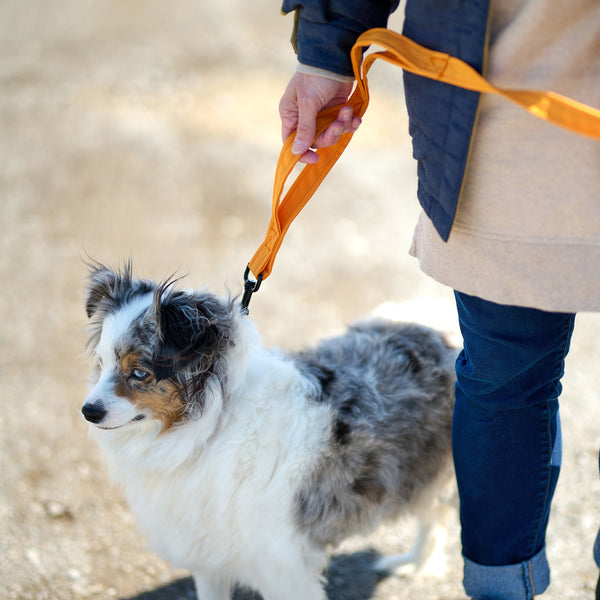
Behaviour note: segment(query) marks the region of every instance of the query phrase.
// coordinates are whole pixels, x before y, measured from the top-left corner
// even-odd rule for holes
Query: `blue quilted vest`
[[[413,156],[418,162],[418,200],[442,238],[447,241],[459,202],[478,110],[479,94],[405,72],[404,79],[406,100],[409,118],[409,130],[413,143]],[[403,33],[416,42],[429,48],[451,54],[464,60],[482,74],[486,55],[490,0],[408,0]]]

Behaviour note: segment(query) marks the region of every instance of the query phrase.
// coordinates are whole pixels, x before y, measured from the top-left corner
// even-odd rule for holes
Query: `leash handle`
[[[249,263],[250,270],[256,276],[263,274],[263,281],[271,272],[275,256],[291,223],[306,204],[348,145],[353,134],[347,133],[341,136],[336,144],[325,148],[316,149],[319,159],[317,163],[305,165],[282,198],[285,184],[294,167],[299,163],[300,155],[294,155],[291,151],[295,133],[291,133],[284,143],[277,163],[273,190],[272,207],[272,215],[265,239]],[[315,139],[335,121],[342,105],[338,105],[321,111],[317,117]],[[351,105],[356,116],[362,116],[367,109],[368,97],[366,102],[356,89],[346,105]]]
[[[319,159],[317,163],[305,165],[282,198],[283,190],[288,178],[300,159],[300,155],[295,155],[290,151],[296,133],[292,133],[283,144],[276,167],[272,203],[272,214],[265,238],[248,264],[246,274],[250,273],[262,281],[270,275],[277,253],[292,222],[304,207],[343,152],[351,140],[353,133],[342,134],[335,145],[316,149]],[[366,70],[363,76],[364,80],[357,75],[360,64],[360,58],[358,65],[354,65],[357,86],[346,103],[327,108],[317,115],[315,139],[335,121],[342,106],[351,105],[355,116],[362,117],[367,109],[369,98],[368,88],[366,84]],[[242,307],[247,310],[247,303]],[[249,276],[245,275],[246,282]]]
[[[362,34],[352,49],[351,56],[356,83],[355,90],[346,104],[352,106],[355,115],[362,117],[368,107],[369,97],[367,74],[372,65],[379,58],[412,73],[452,85],[478,92],[498,94],[520,106],[537,117],[568,129],[576,133],[600,140],[600,110],[555,93],[545,91],[504,89],[496,87],[465,62],[448,54],[427,49],[404,36],[384,28],[374,28]],[[277,164],[273,191],[272,214],[265,238],[248,264],[245,277],[246,289],[244,310],[247,310],[252,292],[257,290],[260,283],[270,275],[276,255],[287,231],[292,222],[309,200],[345,149],[354,134],[348,133],[342,135],[336,145],[316,150],[320,160],[316,163],[305,165],[285,195],[281,198],[286,181],[301,157],[291,153],[294,134],[290,135],[283,145]],[[323,110],[317,117],[316,138],[335,120],[342,104]],[[367,54],[363,61],[363,49],[373,44],[380,46],[385,50]],[[249,271],[257,278],[254,282],[248,278]]]

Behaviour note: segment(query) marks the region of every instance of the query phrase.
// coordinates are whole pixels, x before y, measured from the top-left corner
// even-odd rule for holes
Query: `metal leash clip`
[[[257,292],[259,289],[263,279],[262,273],[258,275],[257,280],[250,279],[250,268],[251,267],[247,266],[244,273],[244,293],[241,301],[241,305],[243,313],[247,315],[249,311],[248,307],[253,293]]]

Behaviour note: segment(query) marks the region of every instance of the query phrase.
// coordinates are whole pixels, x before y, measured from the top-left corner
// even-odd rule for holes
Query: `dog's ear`
[[[230,344],[233,319],[230,304],[208,293],[189,294],[177,291],[164,293],[164,286],[155,291],[154,313],[159,341],[154,358],[155,373],[158,379],[163,379],[184,368],[192,365],[196,373],[212,374],[216,363]]]
[[[116,288],[120,276],[108,268],[98,263],[89,265],[89,282],[85,307],[88,318],[91,318],[96,312],[101,301],[105,298],[110,298]]]
[[[87,315],[89,319],[96,313],[101,302],[106,299],[118,303],[119,298],[131,290],[133,283],[133,269],[131,260],[126,260],[121,271],[116,272],[100,263],[88,263],[89,273],[89,282],[86,302],[85,305]],[[135,290],[140,293],[145,293],[151,291],[153,287],[149,282],[141,281]]]

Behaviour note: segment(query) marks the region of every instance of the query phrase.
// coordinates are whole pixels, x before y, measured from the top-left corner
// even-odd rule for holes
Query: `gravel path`
[[[115,2],[96,0],[4,0],[0,5],[0,280],[0,372],[2,395],[0,436],[0,600],[192,599],[195,593],[188,577],[150,554],[117,490],[112,486],[78,411],[86,392],[84,292],[86,254],[116,266],[129,255],[141,275],[159,279],[174,271],[188,274],[187,285],[239,291],[244,266],[263,237],[269,213],[273,170],[280,146],[277,102],[294,65],[288,42],[291,20],[279,16],[277,2],[181,0],[168,4],[158,0]],[[372,76],[373,101],[362,128],[341,161],[289,233],[272,275],[252,302],[252,315],[268,344],[296,348],[333,333],[387,301],[418,310],[425,322],[453,327],[450,293],[424,276],[407,252],[416,215],[415,176],[401,92],[401,75],[388,65],[377,65]],[[547,545],[554,572],[548,600],[592,598],[597,572],[590,553],[600,515],[600,489],[597,472],[600,372],[598,368],[600,317],[582,314],[575,336],[563,392],[564,464],[551,519]],[[450,528],[447,571],[436,577],[395,576],[377,583],[368,567],[373,553],[407,550],[415,524],[406,521],[335,549],[328,595],[336,599],[420,600],[463,599],[458,524]]]

